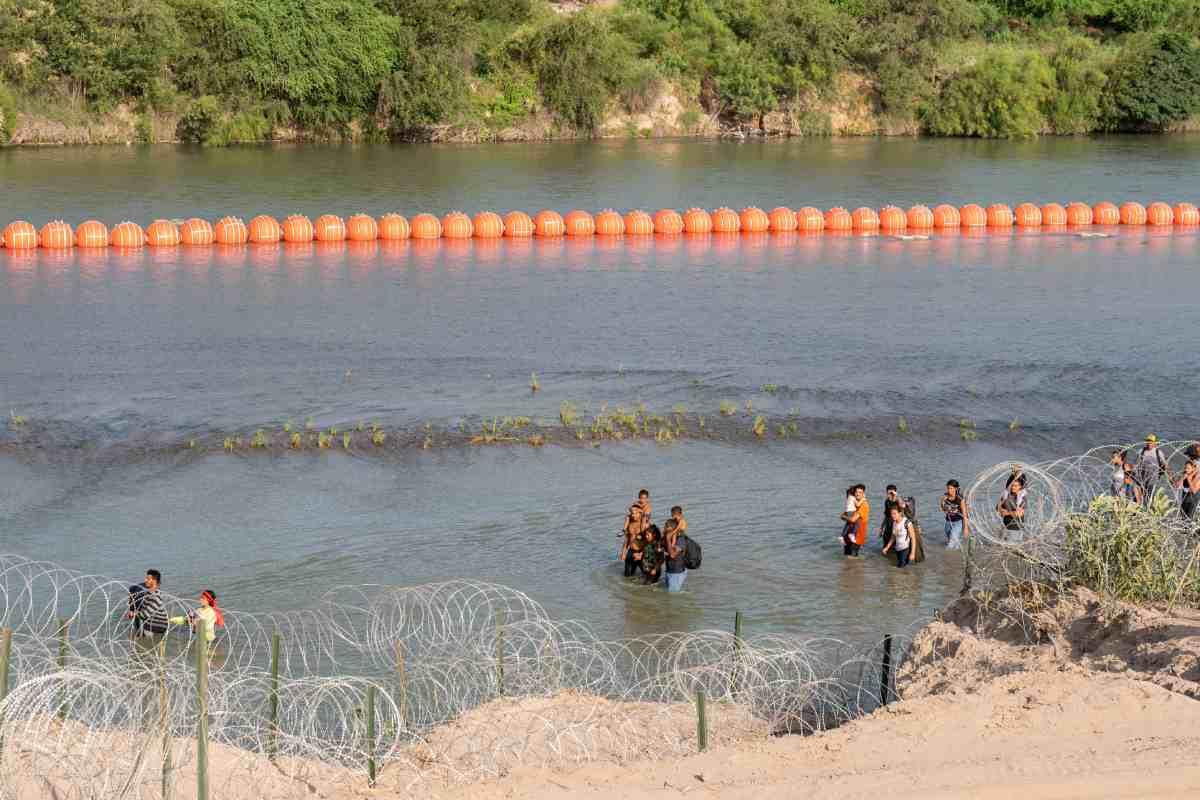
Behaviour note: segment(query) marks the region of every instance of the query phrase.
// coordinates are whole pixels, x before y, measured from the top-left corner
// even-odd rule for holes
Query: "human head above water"
[[[853,487],[854,489],[854,496],[859,499],[863,498],[865,496],[866,488],[864,484],[858,484]]]
[[[672,517],[682,516],[683,510],[681,506],[677,505],[671,508],[671,513]]]
[[[898,488],[894,484],[890,484],[886,486],[886,493],[893,494],[898,492]]]
[[[890,515],[893,520],[899,520],[903,516],[903,512],[899,506],[893,506],[889,512]]]
[[[159,588],[161,585],[162,579],[161,572],[156,569],[148,569],[146,572],[146,577],[145,584],[147,588],[153,590]]]
[[[638,495],[639,500],[645,499],[649,499],[650,495],[649,491],[644,488],[639,490]]]
[[[206,589],[201,592],[200,597],[201,602],[206,606],[215,607],[217,603],[215,593],[208,589]]]

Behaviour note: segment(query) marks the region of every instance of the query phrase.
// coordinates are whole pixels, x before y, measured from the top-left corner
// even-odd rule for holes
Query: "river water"
[[[1143,229],[1095,239],[1064,233],[933,237],[775,237],[693,240],[418,243],[25,255],[0,251],[0,410],[26,418],[1,434],[0,549],[134,580],[150,565],[164,570],[167,590],[189,595],[209,586],[232,608],[275,611],[306,607],[337,584],[413,584],[452,578],[499,582],[529,593],[557,617],[587,620],[603,637],[727,626],[741,609],[751,630],[858,640],[905,628],[958,591],[962,561],[941,545],[936,501],[947,477],[965,482],[999,460],[1044,460],[1154,431],[1170,440],[1197,434],[1199,234]],[[657,207],[894,204],[1089,200],[1196,200],[1200,138],[1181,136],[1012,142],[833,140],[760,143],[669,142],[198,150],[173,148],[0,150],[0,220],[105,219],[300,213]],[[656,521],[679,502],[706,557],[680,597],[624,582],[615,558],[622,512],[642,485],[652,489]],[[929,560],[902,573],[877,556],[844,562],[836,538],[845,485],[867,483],[876,527],[884,483],[917,497],[928,541]],[[576,441],[559,422],[564,401],[584,419],[619,406],[682,420],[677,440]],[[375,423],[391,438],[379,448],[358,431],[352,448],[250,451],[244,443],[259,428],[278,442],[310,422],[315,430]],[[529,417],[516,443],[467,444],[492,417]],[[522,441],[536,430],[552,441],[540,448]],[[760,414],[768,426],[761,439],[750,430]],[[224,437],[242,437],[233,453],[223,451]]]

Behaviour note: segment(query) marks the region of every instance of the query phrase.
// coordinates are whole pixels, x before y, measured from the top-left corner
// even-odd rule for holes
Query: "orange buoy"
[[[536,214],[533,221],[535,236],[549,238],[562,236],[565,232],[565,225],[562,217],[555,211],[548,209],[543,209]]]
[[[450,239],[468,239],[473,237],[474,231],[472,220],[464,213],[459,211],[451,211],[444,216],[441,222],[441,236]]]
[[[341,217],[333,214],[325,214],[320,216],[313,222],[314,232],[314,237],[317,241],[328,242],[344,241],[346,237],[346,225]]]
[[[212,225],[206,220],[199,218],[191,218],[184,221],[180,229],[180,242],[185,245],[194,246],[205,246],[212,245],[215,241],[215,235]],[[251,221],[251,230],[255,223],[259,218]]]
[[[372,216],[360,213],[353,215],[346,220],[346,235],[349,240],[360,242],[378,240],[378,225]]]
[[[1174,224],[1174,212],[1170,205],[1163,202],[1153,202],[1146,208],[1147,218],[1147,224],[1154,226],[1167,226]]]
[[[597,235],[608,236],[618,236],[624,234],[625,230],[624,219],[619,213],[612,209],[605,209],[596,215],[594,222]]]
[[[635,236],[648,236],[654,233],[653,219],[645,212],[640,210],[632,210],[624,216],[625,231],[626,235]]]
[[[907,227],[907,215],[903,210],[895,206],[888,205],[881,209],[878,213],[879,227],[884,230],[895,232],[903,232]]]
[[[248,230],[241,218],[233,216],[227,216],[219,219],[214,225],[214,237],[217,244],[226,245],[245,245],[248,240]]]
[[[986,210],[986,222],[988,227],[1001,228],[1006,228],[1011,227],[1014,223],[1014,215],[1012,209],[1008,206],[1004,204],[991,204]]]
[[[753,205],[742,210],[740,214],[740,228],[743,233],[759,233],[768,231],[770,228],[770,220],[766,213]]]
[[[1029,202],[1025,202],[1018,205],[1014,210],[1014,221],[1017,226],[1025,228],[1032,227],[1040,227],[1042,223],[1042,210],[1036,205]]]
[[[180,234],[178,228],[168,220],[159,219],[151,222],[145,230],[146,244],[152,247],[174,247],[180,245]]]
[[[1057,203],[1049,203],[1041,207],[1042,224],[1046,226],[1065,226],[1068,222],[1068,216],[1065,208]]]
[[[1077,202],[1070,202],[1066,209],[1066,216],[1067,224],[1073,226],[1087,226],[1092,224],[1093,218],[1093,209],[1085,203]]]
[[[653,221],[655,233],[661,235],[677,235],[683,232],[684,225],[681,215],[673,209],[662,209],[655,213]]]
[[[314,233],[311,221],[305,215],[290,215],[282,222],[282,231],[284,240],[289,243],[306,243],[312,241]]]
[[[124,248],[141,248],[145,242],[145,235],[143,229],[136,223],[125,221],[112,228],[110,236],[110,242],[113,247]]]
[[[567,236],[592,236],[595,232],[595,221],[591,214],[585,211],[576,209],[568,212],[563,218],[564,231]]]
[[[926,206],[918,204],[908,209],[907,214],[907,225],[908,229],[925,230],[934,228],[934,216],[932,211]]]
[[[438,239],[442,236],[441,224],[438,218],[428,213],[421,213],[414,216],[411,221],[411,237],[414,239]]]
[[[713,231],[717,233],[736,233],[740,231],[741,225],[741,220],[739,215],[731,209],[726,207],[718,207],[711,215],[713,227]]]
[[[1176,225],[1185,226],[1189,226],[1200,225],[1200,210],[1195,205],[1185,202],[1180,202],[1174,208],[1174,220]]]
[[[853,230],[857,231],[866,232],[874,231],[878,230],[880,223],[878,215],[874,209],[866,206],[855,209],[851,214]]]
[[[1145,225],[1147,220],[1146,210],[1141,204],[1131,201],[1127,201],[1120,206],[1120,224],[1125,225]]]
[[[782,233],[794,231],[798,228],[798,221],[795,212],[789,208],[785,207],[775,207],[768,214],[769,228],[772,233]]]
[[[61,220],[50,222],[43,226],[39,235],[41,247],[47,249],[71,249],[74,245],[74,232],[68,224]]]
[[[504,226],[504,236],[512,238],[524,238],[533,236],[535,230],[533,220],[525,213],[521,211],[511,211],[503,218]]]
[[[405,216],[392,212],[383,215],[379,220],[378,225],[380,238],[389,241],[407,240],[411,233],[409,222]]]
[[[933,220],[935,228],[943,229],[956,228],[960,227],[960,217],[959,210],[954,206],[947,204],[940,204],[933,209]]]
[[[95,248],[108,247],[110,243],[109,232],[104,224],[95,220],[88,220],[78,226],[75,232],[76,236],[76,246],[83,248]]]
[[[475,238],[493,239],[502,237],[504,232],[504,223],[498,214],[488,211],[476,213],[472,222]]]
[[[38,248],[38,230],[29,222],[22,220],[12,221],[4,230],[3,235],[4,247],[15,250]]]
[[[688,209],[683,216],[683,227],[685,232],[689,234],[701,235],[710,233],[713,229],[713,221],[711,216],[706,210],[694,207]]]
[[[801,207],[796,213],[798,230],[808,233],[816,233],[824,230],[825,221],[824,216],[820,210],[814,207]]]
[[[976,204],[967,204],[962,207],[959,212],[960,220],[960,226],[965,228],[978,227],[984,227],[987,223],[987,215],[984,209],[980,206]]]
[[[1104,201],[1096,204],[1092,207],[1092,223],[1099,225],[1117,225],[1120,221],[1120,213],[1118,208],[1113,203]]]
[[[825,229],[834,232],[843,232],[852,230],[853,226],[853,221],[850,213],[845,209],[841,207],[835,207],[828,210],[825,215]]]

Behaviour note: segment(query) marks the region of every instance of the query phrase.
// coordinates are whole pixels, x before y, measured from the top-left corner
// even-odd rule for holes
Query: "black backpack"
[[[691,570],[699,569],[701,567],[702,555],[702,550],[700,544],[690,537],[686,535],[682,537],[684,541],[684,565],[686,569]]]

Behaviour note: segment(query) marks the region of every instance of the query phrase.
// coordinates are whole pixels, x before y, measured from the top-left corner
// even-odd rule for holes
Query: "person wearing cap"
[[[1135,477],[1141,489],[1142,502],[1148,503],[1152,499],[1155,485],[1160,477],[1165,475],[1169,477],[1169,472],[1166,458],[1158,446],[1158,439],[1156,435],[1150,434],[1145,437],[1145,444],[1141,450],[1135,462]]]

